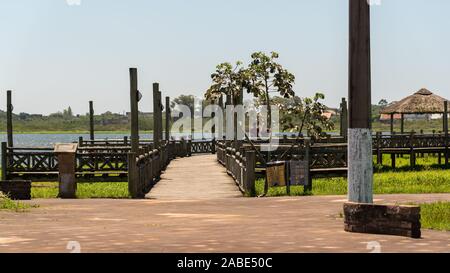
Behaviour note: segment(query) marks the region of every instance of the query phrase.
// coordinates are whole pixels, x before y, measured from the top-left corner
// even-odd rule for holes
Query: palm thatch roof
[[[444,101],[448,100],[434,94],[425,88],[424,88],[417,92],[412,95],[405,98],[388,106],[381,111],[381,114],[437,114],[444,113]]]

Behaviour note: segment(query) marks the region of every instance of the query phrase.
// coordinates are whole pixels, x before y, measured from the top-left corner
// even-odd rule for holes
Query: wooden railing
[[[106,139],[88,140],[84,140],[81,136],[78,142],[79,147],[86,150],[91,149],[95,149],[101,147],[107,147],[113,150],[116,146],[117,149],[128,147],[126,148],[130,149],[131,143],[128,137],[124,137],[124,139]],[[189,140],[182,138],[179,140],[170,140],[171,142],[175,142],[181,145],[185,142],[187,146],[183,149],[188,149],[187,155],[198,154],[215,153],[215,139],[205,140]],[[140,146],[144,146],[153,144],[153,140],[149,139],[139,139]]]
[[[189,141],[189,145],[190,153],[193,154],[205,154],[210,153],[214,154],[216,152],[215,149],[215,139],[211,140],[191,141]]]
[[[139,154],[133,153],[132,152],[128,153],[128,163],[129,161],[128,176],[129,192],[133,198],[143,198],[160,179],[161,174],[166,168],[172,159],[169,151],[174,144],[169,142],[164,142],[159,149],[151,149],[150,145],[140,150]]]
[[[75,166],[77,178],[80,182],[100,181],[116,182],[127,181],[128,171],[128,154],[132,149],[128,146],[121,146],[117,143],[112,143],[110,147],[101,141],[97,141],[94,146],[92,145],[83,146],[77,149]],[[2,176],[4,180],[15,180],[22,179],[47,182],[58,181],[58,158],[52,148],[10,148],[6,147],[6,143],[2,143]],[[189,142],[184,140],[174,141],[164,143],[168,154],[164,154],[166,163],[168,158],[172,158],[190,156],[191,154]],[[140,143],[140,151],[147,151],[152,149],[153,144],[148,144]]]
[[[242,193],[248,196],[255,196],[256,192],[255,185],[255,177],[256,157],[256,153],[253,151],[243,149],[237,150],[230,147],[226,147],[225,143],[217,142],[217,158],[220,163],[225,166],[228,175],[232,177]]]

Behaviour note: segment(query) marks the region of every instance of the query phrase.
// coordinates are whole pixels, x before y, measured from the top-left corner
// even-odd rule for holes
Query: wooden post
[[[13,128],[12,117],[13,113],[12,96],[12,92],[13,91],[9,90],[7,92],[7,141],[8,147],[12,147],[14,146],[13,139]]]
[[[448,123],[448,101],[446,101],[444,102],[444,106],[443,123],[444,123],[443,127],[445,138],[445,165],[448,166],[449,162],[448,143],[449,132]]]
[[[348,188],[348,198],[350,202],[363,203],[373,203],[373,170],[372,147],[371,124],[371,73],[370,50],[370,7],[367,1],[357,0],[349,0],[349,14],[350,18],[349,35],[349,117],[348,152],[349,168],[348,175],[349,179]]]
[[[8,180],[7,175],[7,166],[8,168],[7,161],[7,144],[6,142],[2,142],[1,145],[1,162],[2,176],[2,180],[4,181]]]
[[[211,128],[211,135],[213,140],[216,139],[216,126],[215,121],[216,113],[215,111],[211,113],[211,119],[213,122],[213,124]],[[212,105],[216,105],[216,104],[215,100],[212,100]]]
[[[308,167],[307,170],[306,178],[305,178],[307,181],[308,182],[306,186],[304,186],[304,192],[311,192],[312,190],[313,185],[312,184],[312,178],[310,170],[311,157],[310,154],[310,147],[311,143],[309,138],[307,138],[303,141],[305,141],[305,155],[304,160],[306,163]]]
[[[416,157],[414,149],[414,133],[413,131],[410,135],[410,165],[411,167],[415,167],[416,163]]]
[[[93,101],[89,101],[89,109],[90,125],[90,140],[94,140],[95,139],[94,130],[94,114]]]
[[[394,114],[391,114],[390,117],[390,132],[392,136],[394,132]]]
[[[128,169],[128,189],[130,196],[134,199],[139,198],[139,192],[138,188],[139,182],[138,172],[136,162],[137,153],[133,152],[131,152],[127,154]]]
[[[383,155],[381,149],[381,142],[382,134],[381,132],[377,132],[376,135],[376,139],[377,157],[377,164],[382,165],[383,163]]]
[[[223,140],[223,124],[224,120],[222,117],[222,122],[223,123],[219,124],[218,133],[218,138],[219,140]],[[222,112],[223,113],[222,116],[223,118],[225,115],[225,114],[223,102],[223,97],[222,94],[219,98],[219,102],[218,102],[220,109]]]
[[[171,118],[170,101],[170,97],[166,97],[165,100],[165,140],[168,141],[169,141],[170,137],[170,128]]]
[[[347,103],[345,98],[342,98],[341,109],[341,135],[345,140],[347,139],[348,129],[348,110]]]
[[[230,122],[227,120],[226,121],[226,138],[230,140],[234,140],[234,136],[227,135],[229,134],[233,134],[234,132],[234,130],[230,130],[228,127],[229,124],[235,124],[232,122],[228,123]],[[227,114],[227,108],[232,106],[233,104],[232,100],[232,96],[228,94],[226,96],[225,114],[226,112]],[[230,117],[234,120],[234,115]],[[225,117],[228,118],[227,115],[226,113],[225,115]]]
[[[245,193],[249,196],[253,197],[256,195],[255,180],[255,172],[256,156],[256,152],[252,150],[247,150],[245,153],[246,162],[245,160],[246,175],[245,179],[244,184]]]
[[[158,150],[160,143],[161,139],[160,138],[161,135],[160,128],[159,124],[160,120],[159,114],[160,110],[160,102],[159,98],[160,96],[159,87],[159,83],[154,83],[153,86],[153,125],[154,129],[153,132],[153,136],[154,148]]]
[[[401,117],[401,133],[403,136],[404,132],[404,115],[402,112]]]
[[[130,68],[130,91],[131,113],[131,152],[136,155],[139,150],[139,135],[138,106],[138,89],[137,68]]]
[[[158,93],[158,106],[159,104],[158,111],[158,118],[159,124],[158,122],[159,128],[159,134],[160,132],[159,139],[162,140],[163,140],[164,135],[163,128],[163,117],[162,113],[164,106],[163,108],[162,97],[162,93],[160,90]],[[160,145],[161,147],[161,144]]]

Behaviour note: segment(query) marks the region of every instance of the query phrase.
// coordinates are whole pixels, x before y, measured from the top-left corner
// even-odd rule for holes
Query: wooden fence
[[[339,137],[322,139],[313,143],[309,143],[306,139],[301,139],[296,146],[292,148],[293,139],[286,138],[280,139],[275,150],[270,152],[270,160],[268,149],[270,145],[263,141],[257,141],[255,145],[258,152],[255,155],[255,175],[261,177],[265,175],[266,166],[262,163],[277,160],[282,160],[287,161],[295,159],[309,162],[309,177],[310,181],[309,189],[312,185],[312,178],[335,177],[340,177],[347,176],[348,167],[347,144],[338,142]],[[378,164],[383,164],[383,155],[387,154],[391,155],[392,168],[396,168],[396,157],[406,154],[410,155],[410,167],[416,166],[416,159],[418,155],[429,154],[437,155],[439,165],[445,158],[445,164],[448,165],[449,152],[448,145],[448,139],[442,134],[418,135],[414,134],[402,135],[384,135],[377,133],[373,138],[373,155],[376,156]],[[218,141],[216,144],[217,158],[218,162],[225,166],[228,172],[238,183],[242,184],[242,180],[239,174],[245,164],[247,151],[248,152],[254,148],[250,144],[234,143],[230,141]]]
[[[100,182],[104,181],[111,182],[123,182],[127,181],[128,171],[128,154],[131,150],[130,146],[123,145],[126,143],[119,140],[97,140],[91,141],[83,141],[81,146],[77,149],[76,158],[76,171],[77,181],[82,182]],[[3,180],[27,180],[47,182],[58,181],[58,158],[52,148],[31,148],[7,147],[6,143],[2,143],[2,174]],[[194,154],[207,153],[214,153],[215,147],[214,141],[193,141],[181,139],[167,142],[167,157],[172,158],[190,156]],[[152,150],[153,143],[149,141],[140,141],[140,151]]]

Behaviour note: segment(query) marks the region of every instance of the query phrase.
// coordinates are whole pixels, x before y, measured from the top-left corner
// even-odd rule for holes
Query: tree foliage
[[[321,101],[326,97],[321,93],[316,93],[315,96],[302,98],[296,96],[292,98],[283,100],[277,99],[278,104],[277,104],[280,109],[281,114],[280,118],[280,122],[284,131],[297,132],[300,134],[305,129],[308,135],[313,139],[317,139],[324,136],[326,130],[330,130],[334,129],[334,125],[324,114],[327,108]]]

